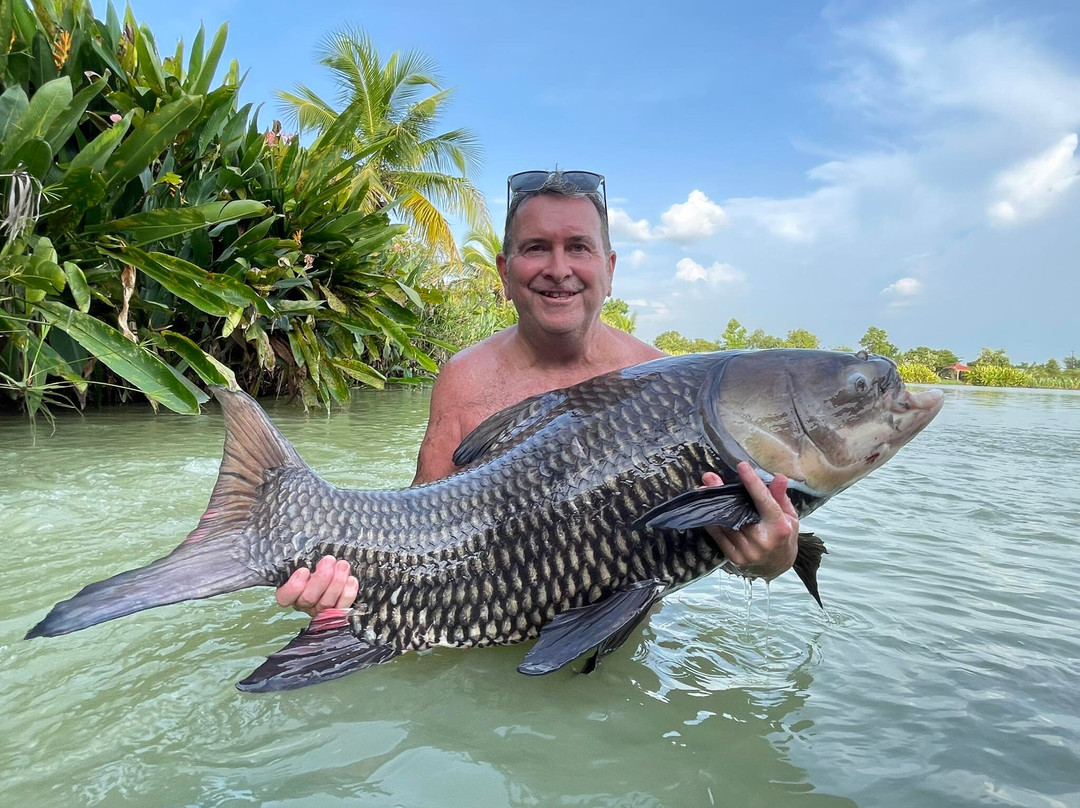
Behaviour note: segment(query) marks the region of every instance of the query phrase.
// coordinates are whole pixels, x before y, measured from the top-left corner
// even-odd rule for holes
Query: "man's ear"
[[[508,281],[507,280],[508,263],[504,254],[500,251],[496,257],[496,267],[500,278],[502,282],[503,294],[507,300],[511,299]]]
[[[609,252],[608,283],[607,296],[611,297],[613,285],[613,277],[615,269],[617,256],[615,250]]]

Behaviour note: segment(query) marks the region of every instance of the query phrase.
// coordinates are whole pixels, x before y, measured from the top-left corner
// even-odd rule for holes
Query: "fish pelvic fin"
[[[632,529],[650,528],[687,529],[717,524],[737,531],[746,525],[760,521],[760,517],[747,490],[739,482],[722,486],[704,487],[684,492],[651,509],[636,520]]]
[[[383,663],[402,653],[391,645],[370,643],[354,635],[349,619],[353,609],[329,609],[323,611],[285,647],[269,656],[263,664],[236,685],[239,690],[247,692],[272,692],[296,689],[341,677],[351,672]]]
[[[666,586],[661,580],[653,578],[636,582],[595,603],[561,612],[542,628],[539,638],[518,667],[519,672],[528,675],[543,675],[559,669],[593,648],[597,651],[583,670],[588,673],[595,669],[601,657],[615,650],[626,640],[659,598]]]
[[[820,565],[822,555],[828,552],[822,540],[812,533],[805,533],[799,532],[797,543],[797,555],[793,566],[794,570],[818,604],[823,609],[823,605],[819,594],[817,580],[817,572]]]
[[[89,585],[73,597],[54,606],[47,616],[27,633],[26,638],[61,635],[150,608],[272,583],[263,572],[251,568],[248,536],[244,533],[250,514],[268,470],[284,467],[308,468],[290,443],[284,438],[257,403],[245,393],[212,388],[221,405],[227,428],[222,463],[208,506],[194,530],[171,554],[144,566]]]

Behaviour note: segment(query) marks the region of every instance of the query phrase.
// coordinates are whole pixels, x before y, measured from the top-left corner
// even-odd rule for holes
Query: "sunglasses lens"
[[[587,193],[594,192],[599,188],[602,178],[597,174],[590,172],[565,172],[563,176],[564,181],[571,185],[579,191]]]
[[[544,183],[551,174],[545,171],[526,171],[511,176],[508,181],[510,193],[515,193],[535,191],[542,187]]]

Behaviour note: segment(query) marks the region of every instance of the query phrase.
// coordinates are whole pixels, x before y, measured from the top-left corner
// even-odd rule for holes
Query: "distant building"
[[[947,378],[958,380],[958,381],[962,379],[962,374],[966,372],[970,371],[970,367],[959,363],[957,363],[944,369]]]

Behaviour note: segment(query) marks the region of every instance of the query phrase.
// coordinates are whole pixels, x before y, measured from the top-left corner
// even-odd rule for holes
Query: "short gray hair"
[[[508,256],[512,250],[513,221],[524,202],[534,197],[545,195],[588,199],[596,209],[600,219],[603,246],[607,254],[612,252],[607,211],[603,198],[597,191],[583,192],[565,181],[561,171],[556,170],[551,173],[540,188],[535,190],[518,192],[512,196],[506,216],[502,248],[503,254]]]

